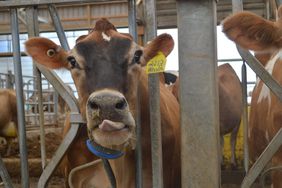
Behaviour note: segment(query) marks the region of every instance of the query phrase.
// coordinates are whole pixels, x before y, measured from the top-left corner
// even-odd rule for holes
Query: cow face
[[[113,25],[105,19],[101,19],[96,23],[95,27],[91,33],[78,39],[74,48],[67,52],[49,40],[42,38],[34,38],[30,39],[25,43],[27,52],[30,55],[39,63],[51,68],[65,68],[70,71],[78,92],[81,112],[83,116],[87,121],[87,126],[91,137],[99,144],[106,147],[121,145],[131,142],[135,137],[135,120],[134,122],[135,113],[136,93],[140,75],[143,72],[142,67],[161,50],[166,56],[172,51],[174,43],[170,35],[164,34],[159,36],[144,47],[137,45],[132,39],[130,35],[118,33]]]

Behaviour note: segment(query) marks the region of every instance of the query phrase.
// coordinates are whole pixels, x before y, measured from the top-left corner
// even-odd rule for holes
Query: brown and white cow
[[[218,80],[219,104],[219,115],[220,125],[221,147],[222,150],[221,161],[223,167],[223,151],[224,141],[223,136],[231,132],[230,142],[231,146],[231,168],[236,168],[237,165],[236,160],[236,155],[235,151],[236,147],[237,136],[240,124],[243,106],[242,103],[242,90],[240,81],[236,73],[232,67],[228,64],[225,64],[218,66],[217,70]],[[179,79],[178,77],[173,86],[172,92],[179,102]]]
[[[17,138],[17,129],[18,125],[17,110],[16,95],[15,90],[9,89],[0,89],[0,136],[5,138],[7,141],[7,145],[6,156],[10,155],[11,147],[11,146],[13,139]]]
[[[272,75],[274,79],[282,85],[282,76],[281,72],[282,68],[282,10],[281,6],[278,11],[279,19],[275,22],[269,21],[249,12],[241,12],[227,18],[223,21],[223,31],[227,36],[230,39],[242,47],[254,51],[259,54],[260,58],[264,58],[262,62],[266,70]],[[253,162],[259,156],[273,137],[282,126],[282,103],[269,89],[260,79],[258,79],[252,95],[249,128],[249,136],[248,134],[249,141],[250,157]],[[273,182],[273,187],[279,188],[282,187],[282,171],[274,171],[272,180]],[[282,148],[272,157],[272,166],[277,166],[282,165]],[[269,59],[265,59],[268,55]],[[272,54],[269,57],[268,54]]]
[[[77,89],[79,97],[80,108],[82,115],[87,122],[87,127],[90,132],[89,135],[99,144],[105,147],[125,151],[125,155],[111,162],[117,182],[117,187],[122,188],[130,188],[135,186],[135,168],[134,155],[135,139],[136,97],[138,84],[140,88],[141,100],[141,116],[142,138],[143,160],[143,183],[144,187],[152,187],[152,177],[150,135],[150,127],[148,97],[148,77],[142,67],[160,51],[166,56],[170,53],[174,45],[173,39],[170,35],[164,34],[157,37],[144,47],[137,45],[128,34],[118,33],[113,25],[107,19],[101,19],[97,21],[93,31],[86,36],[80,37],[73,49],[67,52],[50,40],[43,38],[31,38],[25,43],[27,52],[39,63],[53,69],[60,68],[65,68],[70,71]],[[168,188],[173,187],[180,187],[180,159],[179,106],[175,98],[163,84],[160,84],[160,101],[163,150],[163,162],[164,186]],[[94,156],[89,155],[85,145],[85,141],[87,137],[87,132],[86,127],[83,129],[84,135],[78,138],[81,142],[75,142],[74,147],[78,150],[68,154],[69,162],[74,158],[80,156],[84,157],[80,164],[92,161]]]

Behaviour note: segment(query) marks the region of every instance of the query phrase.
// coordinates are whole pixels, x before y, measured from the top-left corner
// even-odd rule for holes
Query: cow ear
[[[150,42],[144,47],[144,52],[143,50],[144,56],[144,61],[141,62],[141,65],[144,66],[148,63],[147,62],[155,56],[156,56],[159,51],[161,51],[166,57],[170,54],[174,47],[174,41],[170,34],[163,34],[161,35],[160,35]]]
[[[265,51],[282,47],[282,35],[281,30],[277,23],[266,20],[252,13],[248,12],[241,12],[236,14],[225,19],[222,24],[223,28],[223,32],[227,35],[227,37],[242,47],[248,49],[256,51]]]
[[[31,38],[25,42],[25,45],[26,51],[36,62],[45,66],[52,69],[67,68],[68,63],[67,58],[68,56],[66,51],[65,51],[59,46],[50,40],[45,38],[37,37],[33,37],[35,38]]]

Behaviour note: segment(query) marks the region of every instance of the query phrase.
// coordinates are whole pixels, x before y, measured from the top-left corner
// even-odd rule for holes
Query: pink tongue
[[[123,123],[110,121],[111,120],[103,120],[103,122],[99,125],[99,129],[101,129],[103,131],[114,131],[119,130],[125,127],[125,125]]]

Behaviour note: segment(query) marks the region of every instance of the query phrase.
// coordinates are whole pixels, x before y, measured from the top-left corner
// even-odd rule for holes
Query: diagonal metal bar
[[[282,129],[280,129],[276,135],[273,138],[269,144],[260,156],[253,165],[246,176],[245,177],[242,183],[241,188],[247,188],[251,187],[251,186],[259,175],[266,165],[271,159],[273,156],[278,150],[282,144]]]
[[[12,182],[8,172],[3,161],[1,155],[0,157],[0,175],[4,184],[5,187],[8,188],[6,187],[10,188],[13,188]]]
[[[257,59],[248,51],[244,49],[239,46],[237,46],[238,51],[241,56],[252,69],[258,76],[269,88],[279,99],[282,103],[282,88],[278,82],[272,78],[272,77],[265,69]]]
[[[49,180],[51,176],[57,167],[69,148],[77,135],[81,124],[76,121],[72,125],[69,131],[63,140],[52,159],[46,167],[41,176],[38,183],[38,188],[46,187]],[[53,86],[60,95],[63,97],[70,108],[72,113],[79,114],[78,103],[76,99],[69,91],[59,77],[51,70],[46,70],[43,66],[38,64],[37,67],[45,77]],[[62,26],[59,18],[58,14],[54,5],[48,5],[50,15],[52,19],[55,26],[56,31],[61,44],[65,50],[69,50],[69,46]],[[81,120],[83,118],[78,118]]]
[[[55,154],[44,170],[40,177],[38,184],[38,188],[45,188],[51,176],[61,161],[63,157],[69,148],[71,144],[74,140],[79,130],[80,124],[76,122],[76,123],[72,124],[72,125],[69,131],[58,148]],[[72,113],[79,113],[79,111],[78,104],[76,99],[69,91],[61,80],[53,71],[45,69],[42,65],[37,64],[37,66],[40,71],[45,77],[53,86],[58,93],[63,97],[70,108]]]

